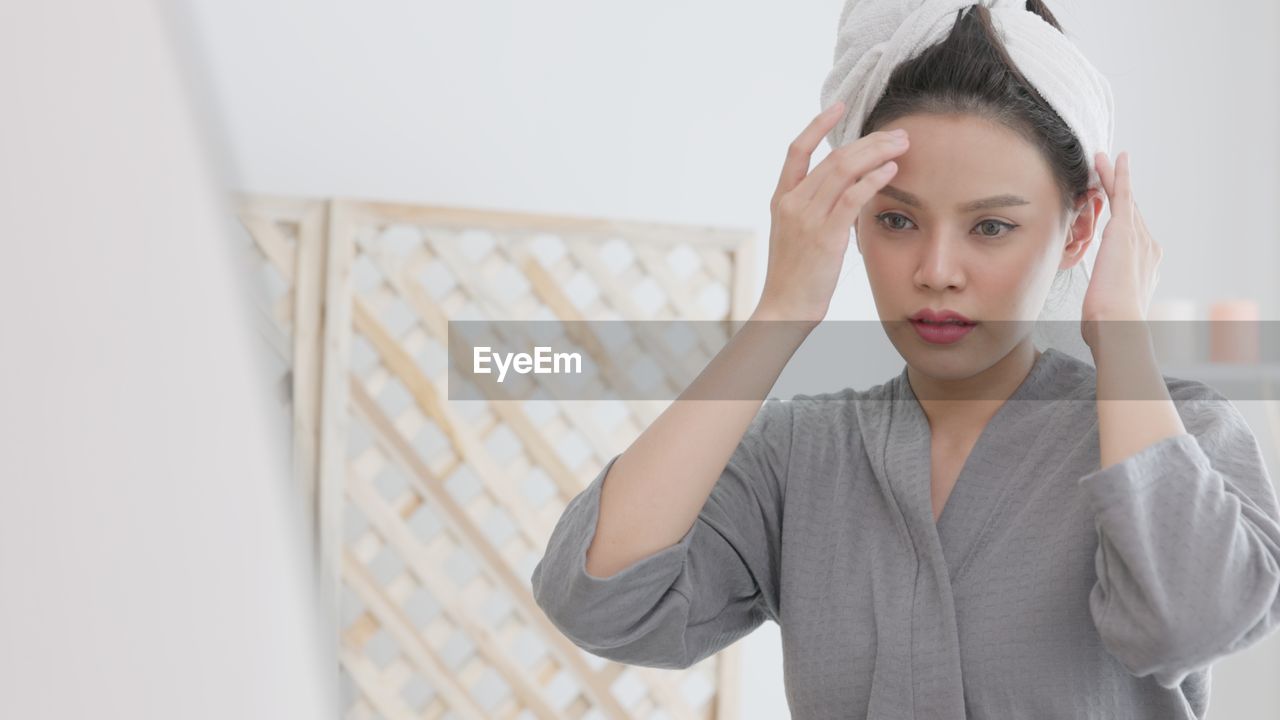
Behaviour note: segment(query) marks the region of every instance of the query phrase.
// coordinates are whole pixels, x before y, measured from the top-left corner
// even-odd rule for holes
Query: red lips
[[[910,320],[937,323],[941,323],[949,321],[955,321],[967,324],[974,324],[974,322],[965,316],[955,311],[947,309],[936,310],[929,308],[923,308],[910,316]]]

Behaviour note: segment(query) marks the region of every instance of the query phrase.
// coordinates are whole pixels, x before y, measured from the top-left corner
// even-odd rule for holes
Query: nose
[[[915,279],[916,284],[923,289],[940,291],[948,289],[962,289],[965,283],[961,252],[957,242],[947,237],[943,233],[929,238],[922,246]]]

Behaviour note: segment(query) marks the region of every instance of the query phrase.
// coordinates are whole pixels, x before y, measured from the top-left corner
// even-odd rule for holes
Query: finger
[[[1152,245],[1156,245],[1154,239],[1149,230],[1141,213],[1136,199],[1133,204],[1133,213],[1140,230],[1146,241]]]
[[[789,146],[774,197],[775,201],[782,195],[790,191],[806,176],[814,149],[843,116],[844,102],[837,101],[813,119],[805,129]]]
[[[858,140],[860,146],[842,150],[837,156],[826,158],[794,191],[798,202],[807,200],[804,213],[815,213],[824,218],[830,213],[840,195],[853,183],[866,174],[901,156],[908,147],[908,143],[900,143],[888,132],[878,131]]]
[[[896,175],[898,168],[897,162],[891,160],[863,175],[855,182],[847,187],[836,199],[833,206],[827,216],[824,226],[826,233],[847,233],[868,201]]]
[[[1116,198],[1119,203],[1127,208],[1132,205],[1132,198],[1129,155],[1128,151],[1124,151],[1117,158],[1113,183],[1116,193]]]
[[[1113,199],[1113,182],[1110,163],[1108,155],[1104,152],[1098,152],[1095,157],[1095,163],[1097,167],[1098,173],[1109,202]]]

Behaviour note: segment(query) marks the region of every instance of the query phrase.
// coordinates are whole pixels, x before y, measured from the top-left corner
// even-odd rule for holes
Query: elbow
[[[602,592],[601,588],[611,583],[580,574],[567,578],[549,576],[541,561],[535,568],[531,577],[534,601],[555,627],[576,646],[596,656],[622,663],[665,669],[685,669],[691,666],[685,631],[688,624],[689,602],[682,593],[671,587],[656,591],[650,587],[635,588],[625,591]]]
[[[590,631],[590,623],[582,621],[584,607],[574,607],[571,593],[567,592],[568,581],[561,577],[552,577],[548,572],[556,567],[544,557],[535,567],[530,579],[534,602],[551,622],[560,632],[576,642],[580,638],[585,638]]]
[[[595,644],[573,639],[574,644],[592,654],[616,662],[659,669],[682,670],[690,668],[693,663],[685,641],[684,632],[665,634],[642,634],[632,638],[623,639],[615,644]]]
[[[1118,631],[1113,628],[1102,633],[1104,646],[1126,671],[1136,677],[1150,676],[1163,687],[1173,688],[1181,684],[1187,675],[1210,664],[1215,656],[1199,654],[1185,633],[1181,634],[1170,625],[1159,626],[1153,625],[1140,630]],[[1125,621],[1117,619],[1112,619],[1116,625]]]
[[[1095,626],[1106,649],[1128,673],[1140,677],[1154,675],[1157,679],[1183,676],[1198,667],[1196,647],[1202,645],[1204,638],[1203,633],[1197,633],[1195,623],[1185,623],[1172,612],[1150,603],[1137,602],[1134,598],[1108,591],[1100,582],[1095,585],[1090,596],[1090,607]]]
[[[1153,675],[1164,687],[1175,687],[1187,674],[1208,666],[1217,659],[1246,647],[1261,639],[1280,622],[1280,578],[1273,573],[1257,576],[1258,581],[1248,592],[1214,596],[1211,602],[1186,602],[1175,608],[1127,601],[1121,596],[1106,596],[1096,585],[1090,601],[1096,626],[1106,648],[1128,672],[1136,676]]]
[[[692,665],[686,638],[688,605],[677,597],[675,602],[663,603],[653,610],[638,617],[619,618],[619,608],[604,604],[591,607],[553,607],[548,613],[548,607],[539,603],[558,630],[577,647],[601,658],[628,664],[665,669],[686,669]]]
[[[534,602],[560,632],[576,642],[580,640],[591,642],[593,630],[597,632],[604,626],[592,623],[592,614],[598,613],[604,603],[599,602],[599,597],[595,603],[573,591],[573,579],[566,576],[563,563],[545,555],[535,566],[530,579]]]

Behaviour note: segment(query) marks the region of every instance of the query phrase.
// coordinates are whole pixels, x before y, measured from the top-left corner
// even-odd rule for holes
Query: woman
[[[716,394],[733,381],[764,397],[808,332],[825,316],[853,227],[882,323],[907,364],[899,376],[875,387],[769,402],[729,400],[674,403],[569,503],[531,580],[538,604],[576,644],[607,659],[658,667],[689,667],[771,619],[781,626],[788,702],[796,718],[1200,718],[1207,709],[1210,662],[1259,640],[1280,622],[1280,512],[1256,439],[1235,406],[1205,384],[1159,374],[1144,321],[1160,255],[1133,200],[1127,159],[1085,149],[1110,143],[1109,95],[1092,127],[1040,71],[1038,88],[1011,58],[988,3],[946,15],[945,38],[894,63],[882,90],[864,76],[848,84],[848,66],[869,72],[856,53],[826,87],[856,86],[851,114],[840,101],[816,118],[791,146],[773,203],[767,278],[756,312],[680,398]],[[1054,348],[1038,351],[1027,333],[1057,278],[1080,265],[1105,199],[1112,207],[1080,311],[1093,366]],[[845,126],[859,134],[808,173],[809,156],[822,137]],[[1062,33],[1048,9],[1034,0],[1018,8]],[[967,318],[966,326],[920,325],[919,318],[942,321],[949,310]],[[885,21],[862,4],[841,23]],[[901,19],[890,18],[882,35],[901,40]]]

